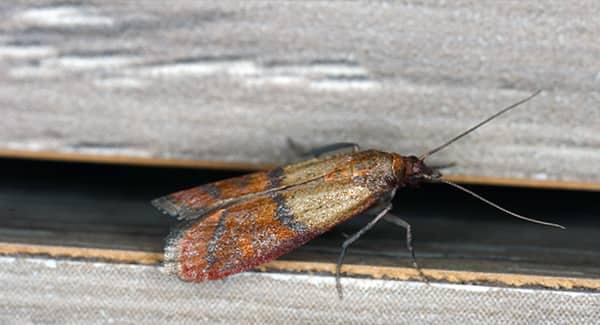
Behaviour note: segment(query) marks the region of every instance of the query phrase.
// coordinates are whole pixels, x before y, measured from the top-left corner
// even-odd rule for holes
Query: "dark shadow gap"
[[[425,266],[441,268],[517,272],[519,268],[548,269],[550,273],[569,273],[600,277],[600,239],[596,235],[600,229],[599,193],[592,192],[485,186],[467,187],[507,208],[531,217],[564,224],[568,229],[563,231],[521,221],[494,209],[475,199],[444,184],[427,184],[419,188],[399,189],[394,202],[395,212],[413,225],[417,253]],[[0,159],[0,242],[10,242],[161,251],[164,239],[172,222],[149,204],[150,199],[178,190],[242,174],[243,172],[58,162],[11,159]],[[404,242],[404,230],[382,222],[349,249],[348,262],[379,265],[410,265]],[[351,220],[284,257],[288,259],[333,262],[345,235],[357,230],[369,220],[369,216],[361,216]]]

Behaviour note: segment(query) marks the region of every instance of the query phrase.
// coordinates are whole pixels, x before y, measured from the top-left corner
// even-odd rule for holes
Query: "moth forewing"
[[[316,159],[312,159],[266,171],[257,172],[211,183],[180,191],[152,200],[152,204],[162,212],[179,220],[189,220],[197,218],[226,205],[235,202],[266,192],[276,192],[285,188],[301,184],[330,174],[348,162],[351,156],[343,154]]]
[[[165,263],[166,269],[187,281],[200,281],[217,279],[252,268],[283,255],[336,225],[365,211],[395,188],[395,183],[380,181],[384,179],[393,180],[393,155],[376,151],[367,151],[342,155],[335,158],[345,162],[339,163],[333,168],[322,168],[321,176],[315,178],[313,169],[305,181],[299,177],[297,165],[290,168],[296,171],[297,184],[287,186],[275,191],[265,191],[236,200],[195,220],[187,222],[173,231],[166,249]],[[284,175],[287,167],[283,167]],[[317,163],[322,166],[329,165]]]

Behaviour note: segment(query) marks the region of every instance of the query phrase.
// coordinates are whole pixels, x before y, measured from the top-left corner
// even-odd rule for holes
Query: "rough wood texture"
[[[436,145],[490,113],[541,88],[545,91],[534,101],[439,154],[435,160],[459,163],[452,173],[481,176],[558,180],[600,183],[600,93],[600,49],[598,45],[600,7],[594,1],[552,3],[490,2],[346,3],[299,2],[279,3],[197,2],[188,0],[165,3],[13,1],[0,4],[0,99],[0,149],[18,149],[237,162],[283,162],[288,159],[286,137],[310,146],[340,141],[356,141],[363,146],[416,154]]]
[[[377,324],[404,323],[418,324],[443,323],[560,323],[583,324],[596,323],[600,314],[600,296],[596,294],[542,290],[529,290],[475,286],[464,286],[363,279],[344,279],[345,299],[340,301],[336,295],[333,278],[314,275],[300,275],[244,273],[226,280],[200,284],[184,283],[160,273],[158,267],[148,266],[74,262],[46,259],[0,257],[0,286],[7,291],[0,303],[0,323],[158,323],[311,323],[318,322],[336,324],[360,323]]]

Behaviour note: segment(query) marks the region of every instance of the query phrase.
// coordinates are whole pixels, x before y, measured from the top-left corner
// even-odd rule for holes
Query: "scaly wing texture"
[[[200,281],[217,279],[252,268],[278,257],[301,245],[335,225],[364,211],[379,199],[384,190],[373,192],[373,189],[357,185],[353,182],[351,176],[343,173],[337,173],[341,177],[327,181],[321,179],[274,193],[267,193],[236,202],[208,214],[203,218],[187,222],[172,232],[165,250],[165,266],[168,271],[187,281]]]
[[[173,193],[153,200],[152,204],[164,213],[181,220],[186,219],[193,219],[203,215],[245,195],[263,192],[271,187],[275,182],[279,182],[280,174],[276,169],[268,172],[259,172],[203,185]]]
[[[313,159],[263,172],[259,172],[212,183],[173,193],[153,200],[152,204],[164,213],[181,220],[188,220],[197,218],[217,209],[250,196],[268,191],[275,191],[282,188],[299,184],[318,178],[330,173],[340,166],[344,166],[353,159],[351,154],[343,154],[320,159]]]

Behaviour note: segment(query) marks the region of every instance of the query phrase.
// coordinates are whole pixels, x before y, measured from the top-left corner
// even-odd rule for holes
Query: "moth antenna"
[[[445,148],[451,144],[472,132],[490,121],[503,114],[524,103],[528,101],[539,94],[542,90],[541,89],[536,91],[531,95],[501,110],[482,121],[476,125],[470,128],[451,139],[445,143],[423,154],[418,159],[422,161],[430,156]]]
[[[478,199],[499,210],[517,218],[534,223],[543,225],[550,226],[562,229],[566,229],[566,227],[558,224],[546,222],[539,220],[526,217],[513,212],[506,209],[500,206],[499,205],[488,200],[466,188],[450,181],[438,178],[426,177],[426,178],[435,182],[439,182],[447,184],[456,188]]]

